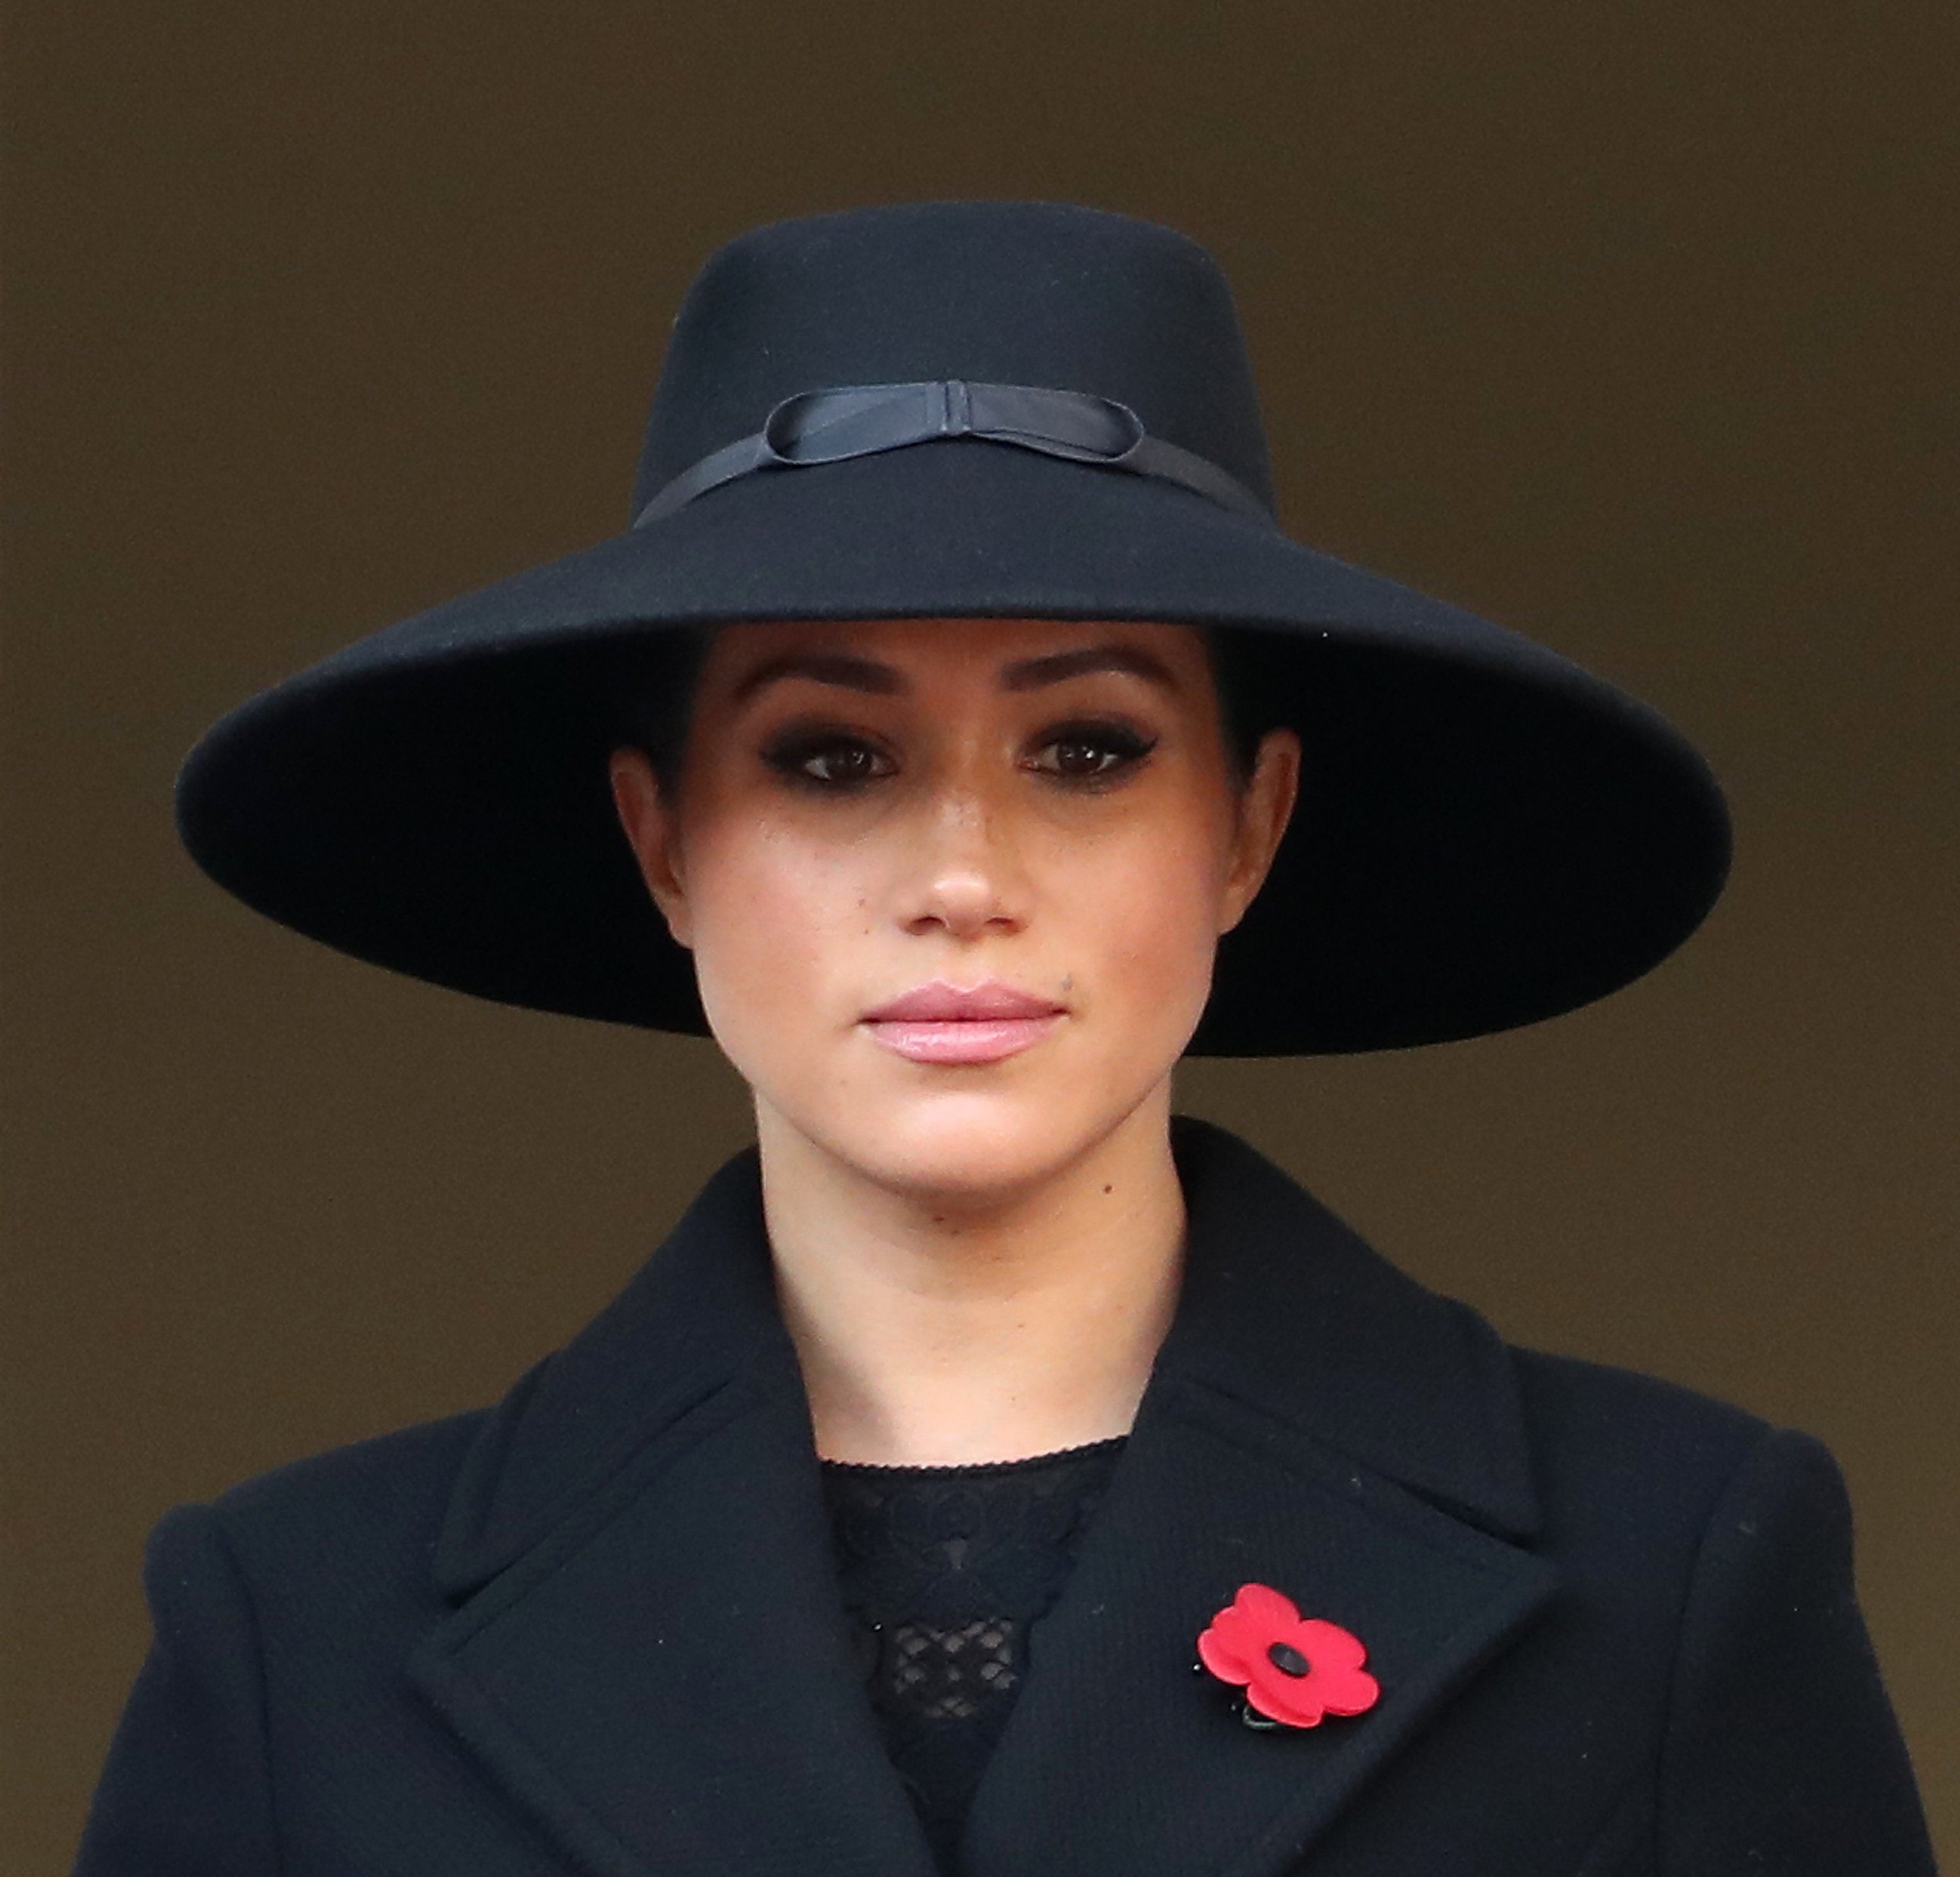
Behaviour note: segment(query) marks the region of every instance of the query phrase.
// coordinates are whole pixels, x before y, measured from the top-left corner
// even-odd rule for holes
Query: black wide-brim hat
[[[1547,650],[1463,611],[1290,541],[1274,523],[1259,414],[1228,288],[1208,254],[1172,231],[1127,218],[1052,205],[951,203],[895,206],[794,221],[746,234],[711,257],[682,306],[658,386],[628,533],[379,631],[242,705],[202,740],[179,780],[180,829],[209,876],[261,912],[345,951],[433,981],[520,1005],[689,1033],[705,1031],[690,964],[651,908],[611,806],[606,756],[645,715],[648,650],[679,629],[748,621],[993,617],[1176,622],[1254,632],[1272,717],[1298,727],[1305,756],[1300,803],[1268,884],[1239,928],[1224,940],[1195,1053],[1269,1055],[1411,1045],[1505,1029],[1585,1004],[1646,972],[1700,923],[1725,877],[1729,830],[1720,794],[1699,756],[1657,714]]]

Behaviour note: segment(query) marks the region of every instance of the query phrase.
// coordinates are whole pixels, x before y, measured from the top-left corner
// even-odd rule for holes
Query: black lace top
[[[822,1469],[832,1523],[843,1602],[888,1753],[912,1796],[941,1870],[951,1874],[970,1800],[1028,1670],[1029,1631],[1059,1595],[1094,1508],[1106,1490],[1125,1443],[1122,1438],[1019,1462],[956,1467],[905,1468],[825,1462]]]

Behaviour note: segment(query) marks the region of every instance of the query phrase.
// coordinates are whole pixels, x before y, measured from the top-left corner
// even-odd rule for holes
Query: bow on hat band
[[[1253,492],[1214,462],[1148,434],[1136,412],[1117,401],[1072,390],[950,380],[826,389],[797,394],[776,405],[761,430],[714,451],[667,482],[635,517],[635,528],[661,519],[711,489],[752,473],[835,463],[946,438],[974,437],[1102,468],[1126,471],[1176,483],[1270,526],[1271,513]]]

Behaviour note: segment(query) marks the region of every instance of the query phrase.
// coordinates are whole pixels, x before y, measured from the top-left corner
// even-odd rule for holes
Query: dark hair
[[[662,634],[653,645],[638,652],[622,666],[619,683],[626,706],[619,736],[644,750],[663,794],[671,798],[676,791],[699,678],[718,628],[702,626]],[[1284,721],[1278,702],[1283,695],[1267,635],[1239,629],[1199,628],[1217,696],[1227,759],[1232,779],[1241,789],[1250,781],[1263,736]]]
[[[703,625],[666,632],[623,661],[616,681],[623,708],[619,740],[638,746],[647,756],[663,796],[670,800],[676,795],[700,676],[718,628]]]
[[[1287,661],[1277,649],[1273,635],[1246,629],[1200,628],[1217,697],[1227,758],[1233,781],[1242,790],[1250,781],[1264,736],[1287,721],[1282,700],[1288,695]]]

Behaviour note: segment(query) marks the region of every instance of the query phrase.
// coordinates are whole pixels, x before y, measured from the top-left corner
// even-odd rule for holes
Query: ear
[[[614,750],[609,762],[612,791],[618,817],[651,896],[663,917],[675,941],[684,947],[691,946],[691,924],[674,819],[648,756],[641,749],[628,745]]]
[[[1261,740],[1252,772],[1239,794],[1232,859],[1222,896],[1221,936],[1239,924],[1264,883],[1290,820],[1297,797],[1302,751],[1297,733],[1283,727],[1268,732]]]

